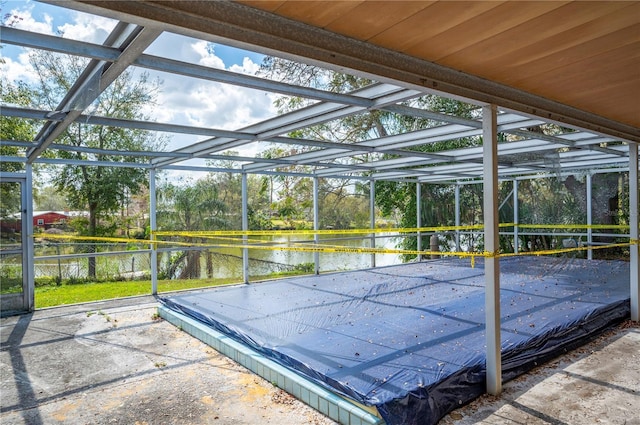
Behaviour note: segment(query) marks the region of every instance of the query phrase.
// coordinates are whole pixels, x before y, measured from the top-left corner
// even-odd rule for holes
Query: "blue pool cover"
[[[381,268],[293,278],[254,284],[210,289],[162,297],[160,301],[169,308],[201,321],[330,390],[369,406],[375,406],[388,424],[434,424],[448,412],[474,399],[485,391],[484,273],[482,260],[472,268],[468,259],[443,259]],[[501,259],[501,316],[503,381],[510,380],[537,365],[585,342],[595,334],[629,316],[629,264],[624,262],[542,257],[513,257]]]

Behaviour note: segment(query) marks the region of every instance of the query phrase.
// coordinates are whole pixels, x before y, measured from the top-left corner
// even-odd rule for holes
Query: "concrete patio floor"
[[[155,316],[157,303],[153,297],[142,297],[39,310],[32,314],[1,318],[0,387],[1,399],[0,424],[45,424],[304,424],[330,425],[334,422],[223,356],[204,344]]]
[[[448,415],[440,421],[440,425],[469,425],[473,424],[496,425],[587,425],[600,424],[623,425],[640,425],[640,324],[627,321],[617,327],[607,331],[593,341],[529,372],[522,376],[504,384],[502,396],[496,397],[485,395]]]
[[[7,424],[304,424],[328,425],[334,422],[170,324],[156,317],[157,300],[149,296],[38,310],[33,314],[1,318],[0,381],[0,423]],[[640,425],[640,329],[636,323],[627,322],[587,345],[505,385],[503,397],[484,397],[453,412],[442,420],[442,424],[589,424],[598,423]]]

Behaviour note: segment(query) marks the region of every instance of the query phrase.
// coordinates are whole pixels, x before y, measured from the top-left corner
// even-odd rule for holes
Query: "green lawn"
[[[62,305],[141,295],[151,295],[151,280],[143,281],[129,281],[52,285],[36,286],[35,291],[35,308],[41,308]],[[226,279],[204,279],[182,280],[164,280],[158,281],[158,293],[165,292],[241,283],[236,278]],[[299,272],[277,273],[273,275],[253,278],[252,281],[284,276],[289,275],[304,274]]]
[[[151,281],[134,281],[106,282],[52,286],[43,286],[35,288],[35,307],[39,308],[116,298],[151,294]],[[210,280],[158,281],[158,292],[163,292],[223,285],[233,283],[238,283],[237,281],[216,279]]]

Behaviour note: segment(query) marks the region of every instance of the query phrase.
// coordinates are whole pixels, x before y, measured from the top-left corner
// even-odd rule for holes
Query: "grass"
[[[146,280],[136,281],[101,282],[94,283],[52,285],[36,286],[35,291],[35,307],[40,308],[118,298],[151,294],[151,280]],[[241,283],[235,278],[227,278],[225,279],[203,279],[181,280],[158,280],[158,293],[165,292]],[[269,278],[301,274],[305,273],[300,271],[292,271],[294,272],[275,273],[269,276],[255,277],[254,280],[260,280]]]
[[[151,291],[151,280],[143,281],[100,282],[94,283],[35,287],[35,308],[41,308],[62,305],[141,295],[149,295]],[[214,280],[200,279],[198,280],[188,280],[180,281],[170,280],[158,282],[158,292],[167,292],[171,291],[229,284],[238,282],[232,279],[218,279]]]

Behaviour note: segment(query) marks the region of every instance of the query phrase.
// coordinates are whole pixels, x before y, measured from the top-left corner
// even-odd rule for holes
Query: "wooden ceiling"
[[[620,1],[546,1],[532,2],[510,1],[346,1],[242,0],[243,4],[286,18],[390,50],[428,61],[527,92],[640,129],[640,2]]]
[[[43,0],[82,10],[243,48],[302,60],[368,76],[379,81],[399,82],[408,87],[444,93],[481,104],[493,103],[506,110],[512,110],[630,141],[640,144],[640,1],[421,1],[333,0],[329,1],[263,0],[215,1],[172,0]]]

